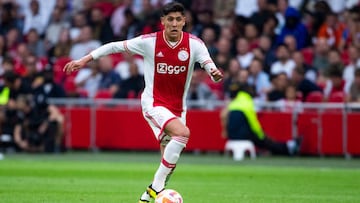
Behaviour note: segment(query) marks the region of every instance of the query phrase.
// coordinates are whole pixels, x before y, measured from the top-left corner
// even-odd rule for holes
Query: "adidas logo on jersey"
[[[161,51],[157,53],[156,56],[159,57],[164,57],[163,53]]]

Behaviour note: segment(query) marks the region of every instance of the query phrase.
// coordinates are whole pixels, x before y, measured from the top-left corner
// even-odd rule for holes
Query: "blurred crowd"
[[[0,0],[0,98],[1,112],[0,117],[1,143],[10,139],[16,150],[57,152],[61,141],[63,117],[58,108],[47,103],[47,98],[75,97],[90,98],[139,98],[144,87],[142,57],[125,54],[114,54],[92,62],[78,72],[67,76],[62,71],[64,65],[72,59],[78,59],[107,42],[129,39],[140,35],[154,32],[161,29],[159,8],[170,0]],[[214,84],[200,67],[196,67],[187,100],[201,101],[206,100],[225,100],[229,98],[231,84],[235,82],[251,84],[256,90],[256,99],[260,101],[303,102],[360,102],[360,0],[226,0],[178,0],[187,8],[185,30],[197,36],[203,40],[216,64],[224,72],[225,78],[222,82]]]

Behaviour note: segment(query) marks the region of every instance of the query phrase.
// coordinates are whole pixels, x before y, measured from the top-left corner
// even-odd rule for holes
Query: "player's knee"
[[[176,136],[177,136],[189,138],[190,134],[190,131],[188,127],[185,127],[181,129],[176,133],[175,137]]]

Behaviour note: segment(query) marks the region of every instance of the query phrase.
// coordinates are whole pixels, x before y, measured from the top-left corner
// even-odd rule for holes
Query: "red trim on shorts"
[[[163,137],[160,137],[163,133],[165,126],[172,120],[177,118],[178,117],[173,117],[171,118],[164,123],[163,128],[161,128],[161,130],[158,136],[157,137],[160,142],[162,138]]]
[[[163,158],[162,158],[161,162],[165,167],[170,168],[175,168],[176,166],[176,164],[172,164],[168,162]]]
[[[146,112],[145,111],[145,115],[157,128],[161,129],[161,127],[156,121],[153,117]]]

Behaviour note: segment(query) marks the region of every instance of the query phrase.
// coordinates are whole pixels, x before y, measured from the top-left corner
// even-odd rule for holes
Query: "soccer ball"
[[[158,194],[155,200],[155,203],[183,203],[183,200],[180,194],[176,191],[172,189],[166,189],[164,190]]]

